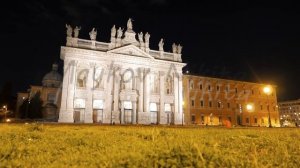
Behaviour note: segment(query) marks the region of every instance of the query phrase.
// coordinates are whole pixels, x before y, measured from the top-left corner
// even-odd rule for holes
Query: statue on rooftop
[[[132,20],[130,17],[127,22],[127,30],[132,30],[133,29]]]
[[[90,39],[92,40],[96,40],[97,32],[94,27],[90,33],[89,31]]]
[[[138,34],[139,42],[142,43],[143,41],[143,33],[141,32],[139,33]]]
[[[116,35],[116,28],[114,24],[111,30],[111,37],[115,37]]]
[[[177,53],[177,46],[174,42],[172,45],[172,51],[173,53]]]
[[[159,47],[159,51],[163,51],[163,46],[164,44],[163,39],[162,37],[158,45]]]
[[[178,43],[177,49],[177,53],[180,54],[181,54],[182,50],[182,46],[179,44]]]
[[[145,38],[145,43],[149,43],[150,34],[147,32],[146,31]]]
[[[67,24],[66,23],[67,33],[67,37],[72,37],[72,34],[73,30],[71,26]]]
[[[81,27],[76,26],[74,30],[74,38],[78,38],[79,34],[79,32],[81,29]]]
[[[120,26],[117,32],[117,38],[121,38],[123,34],[123,28],[122,30]]]

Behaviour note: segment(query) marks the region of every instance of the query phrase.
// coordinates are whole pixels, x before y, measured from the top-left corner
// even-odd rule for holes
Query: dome
[[[59,87],[62,81],[62,76],[57,72],[58,68],[58,65],[57,64],[53,64],[52,67],[52,71],[48,73],[43,77],[43,82],[42,80],[43,86],[48,87]]]

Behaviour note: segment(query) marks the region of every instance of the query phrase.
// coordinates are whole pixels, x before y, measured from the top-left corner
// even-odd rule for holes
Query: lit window
[[[74,108],[85,108],[85,99],[75,99],[74,104]]]
[[[124,109],[132,109],[132,102],[130,101],[124,101]]]
[[[169,104],[165,104],[165,112],[171,112],[171,105]]]
[[[104,105],[103,100],[94,100],[93,103],[93,109],[103,109]]]
[[[157,104],[155,103],[150,103],[150,111],[153,112],[157,112],[158,111],[157,108]]]

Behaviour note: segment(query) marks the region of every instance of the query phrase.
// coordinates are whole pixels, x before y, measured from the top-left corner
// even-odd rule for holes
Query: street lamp
[[[4,111],[5,109],[4,114],[4,121],[6,121],[6,116],[7,118],[6,114],[7,116],[6,112],[7,114],[7,106],[5,104],[3,107]]]
[[[264,87],[263,90],[264,94],[268,95],[267,96],[267,103],[268,117],[269,127],[272,127],[270,115],[269,102],[269,96],[272,92],[272,87],[268,85]]]

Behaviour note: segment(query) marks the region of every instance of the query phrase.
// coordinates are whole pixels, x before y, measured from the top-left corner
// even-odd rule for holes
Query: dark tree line
[[[29,101],[28,98],[24,100],[24,101],[20,107],[19,112],[20,113],[19,116],[24,119],[25,118],[33,119],[42,118],[42,105],[43,103],[40,97],[41,93],[39,92],[37,92]]]

